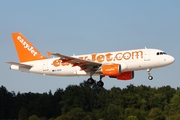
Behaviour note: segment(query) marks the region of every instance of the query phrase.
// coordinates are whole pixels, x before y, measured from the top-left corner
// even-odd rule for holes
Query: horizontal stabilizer
[[[25,64],[14,62],[5,62],[12,65],[16,65],[24,68],[28,68],[29,69],[33,67],[33,66]]]

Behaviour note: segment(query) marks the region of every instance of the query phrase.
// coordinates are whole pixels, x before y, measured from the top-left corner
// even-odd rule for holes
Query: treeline
[[[23,119],[42,120],[50,119],[53,120],[180,120],[180,88],[172,88],[169,86],[165,86],[157,88],[153,88],[149,86],[139,85],[141,86],[135,86],[131,84],[124,88],[113,87],[109,90],[102,88],[97,87],[96,85],[90,86],[85,82],[84,82],[79,85],[72,85],[68,86],[65,90],[61,89],[56,90],[52,95],[51,91],[42,94],[36,93],[18,93],[10,92],[3,86],[0,87],[0,119],[14,119],[25,120]]]

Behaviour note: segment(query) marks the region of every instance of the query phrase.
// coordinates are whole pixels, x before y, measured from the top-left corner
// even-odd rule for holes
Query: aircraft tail
[[[16,49],[20,62],[25,62],[37,60],[46,59],[46,57],[41,54],[26,38],[20,33],[12,33],[12,37],[14,42],[14,44],[16,48]]]

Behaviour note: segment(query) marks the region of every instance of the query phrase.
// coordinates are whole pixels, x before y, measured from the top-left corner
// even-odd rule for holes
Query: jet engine
[[[114,64],[102,65],[101,67],[101,71],[103,75],[108,76],[117,76],[121,74],[127,67],[128,66],[124,63],[120,64]]]
[[[120,74],[121,72],[121,66],[118,64],[111,64],[107,65],[103,65],[101,68],[102,74],[106,76],[116,76]]]
[[[134,78],[134,71],[127,71],[129,72],[124,72],[117,76],[115,77],[119,80],[130,80]]]
[[[101,67],[101,71],[103,75],[108,76],[111,78],[117,78],[119,80],[130,80],[134,78],[134,71],[127,71],[124,72],[125,69],[126,71],[127,66],[127,65],[123,63],[121,64],[114,64],[102,65]]]
[[[116,76],[108,76],[111,78],[116,78],[118,80],[130,80],[134,78],[134,71],[127,71],[129,72],[124,72]]]

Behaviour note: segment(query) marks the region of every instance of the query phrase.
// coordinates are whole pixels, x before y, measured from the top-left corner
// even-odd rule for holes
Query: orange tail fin
[[[12,33],[12,36],[16,49],[20,62],[25,62],[37,60],[44,59],[45,59],[47,58],[43,56],[30,42],[20,33]]]

